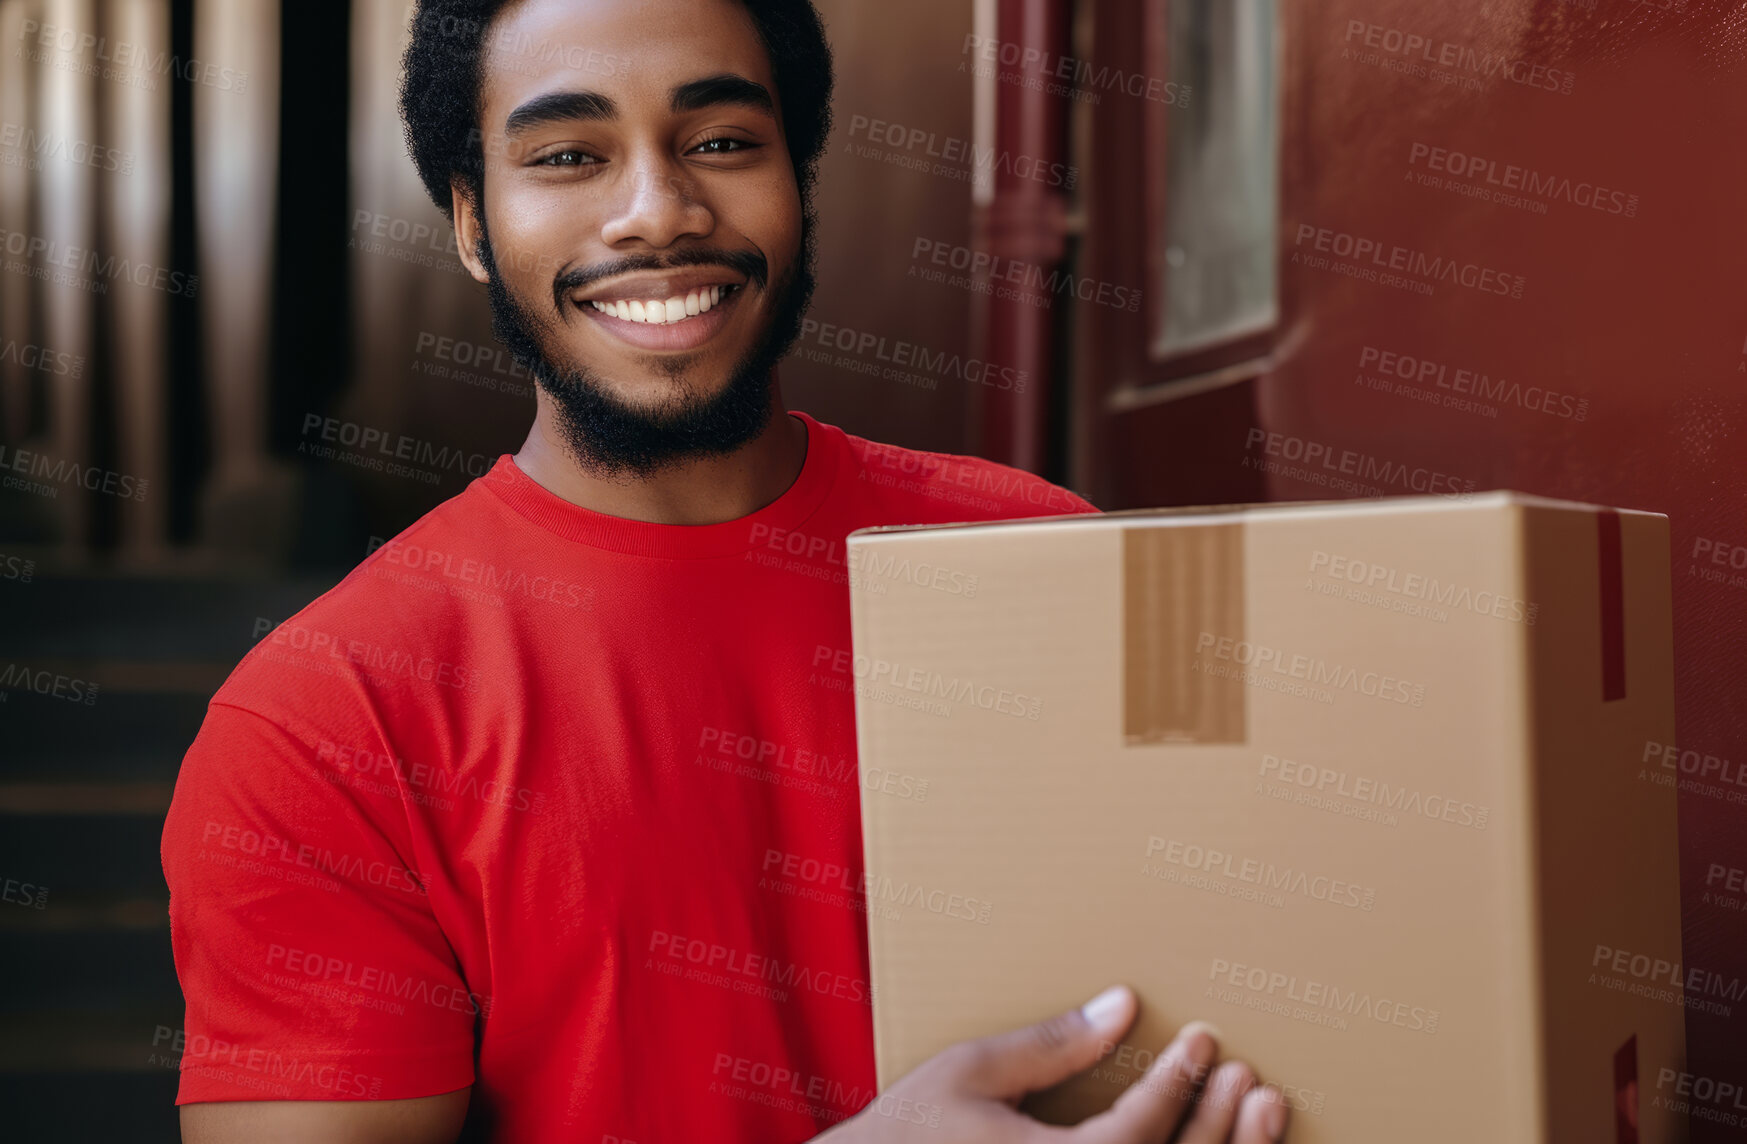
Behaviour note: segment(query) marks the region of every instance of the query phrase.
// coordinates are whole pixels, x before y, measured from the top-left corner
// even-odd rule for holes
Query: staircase
[[[46,554],[38,558],[30,581],[0,578],[0,983],[0,1096],[10,1141],[153,1143],[180,1140],[174,1103],[178,1075],[170,1038],[183,1026],[183,1004],[172,964],[159,842],[178,767],[204,716],[207,701],[255,639],[257,617],[278,623],[328,588],[332,580],[289,580],[239,573],[179,570],[138,576],[55,566]]]

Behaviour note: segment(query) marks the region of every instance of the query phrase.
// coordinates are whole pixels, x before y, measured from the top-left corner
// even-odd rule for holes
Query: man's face
[[[481,91],[485,170],[482,230],[457,200],[462,250],[475,277],[489,284],[498,335],[527,359],[554,405],[570,450],[589,468],[645,473],[689,456],[729,451],[755,436],[769,418],[769,369],[791,342],[811,287],[803,213],[769,60],[748,14],[735,0],[523,0],[504,9],[486,35]]]

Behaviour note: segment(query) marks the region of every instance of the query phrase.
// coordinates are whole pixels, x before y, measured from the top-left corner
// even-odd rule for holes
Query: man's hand
[[[1097,1144],[1273,1144],[1284,1135],[1288,1110],[1279,1089],[1260,1085],[1249,1066],[1233,1060],[1214,1067],[1219,1046],[1201,1023],[1186,1025],[1143,1077],[1136,1080],[1109,1110],[1072,1128],[1046,1126],[1015,1109],[1024,1094],[1050,1087],[1094,1065],[1131,1026],[1137,1008],[1133,992],[1118,985],[1083,1006],[1030,1027],[953,1046],[906,1075],[859,1114],[817,1139],[819,1144]]]

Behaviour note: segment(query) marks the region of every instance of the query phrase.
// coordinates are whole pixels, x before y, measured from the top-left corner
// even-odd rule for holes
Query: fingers
[[[1254,1072],[1243,1062],[1231,1060],[1214,1069],[1219,1047],[1208,1025],[1193,1021],[1183,1027],[1145,1075],[1128,1087],[1109,1110],[1070,1130],[1051,1130],[1053,1139],[1072,1139],[1079,1144],[1150,1144],[1174,1138],[1178,1144],[1279,1144],[1286,1130],[1287,1110],[1283,1094],[1273,1086],[1259,1086]],[[1052,1086],[1090,1067],[1109,1052],[1133,1022],[1137,1003],[1132,991],[1118,985],[1081,1007],[1028,1027],[956,1046],[938,1058],[964,1094],[1006,1101]]]
[[[1123,985],[1102,992],[1084,1006],[1028,1027],[966,1043],[955,1051],[965,1054],[965,1087],[970,1093],[996,1099],[1011,1100],[1058,1083],[1090,1067],[1115,1047],[1134,1019],[1137,1004],[1133,992]]]
[[[1202,1022],[1187,1024],[1143,1076],[1130,1085],[1109,1110],[1082,1123],[1073,1135],[1085,1144],[1149,1144],[1172,1137],[1217,1056],[1217,1043]]]
[[[1254,1072],[1241,1061],[1229,1061],[1213,1069],[1219,1045],[1203,1022],[1194,1022],[1184,1026],[1148,1072],[1128,1088],[1109,1111],[1084,1122],[1072,1135],[1082,1144],[1149,1144],[1174,1138],[1178,1144],[1278,1144],[1285,1132],[1288,1112],[1282,1092],[1273,1086],[1258,1086]]]
[[[1251,1069],[1241,1061],[1227,1061],[1219,1066],[1208,1080],[1204,1091],[1180,1137],[1178,1144],[1227,1144],[1239,1117],[1240,1105],[1246,1094],[1254,1089],[1257,1080]]]
[[[1273,1144],[1283,1139],[1288,1121],[1288,1111],[1283,1092],[1271,1085],[1250,1089],[1242,1100],[1236,1131],[1232,1138],[1232,1144]]]
[[[1273,1086],[1258,1086],[1253,1071],[1241,1061],[1227,1061],[1214,1071],[1176,1144],[1277,1144],[1285,1134],[1287,1109],[1282,1092]]]

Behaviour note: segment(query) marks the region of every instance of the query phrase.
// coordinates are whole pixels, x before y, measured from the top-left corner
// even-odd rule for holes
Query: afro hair
[[[481,66],[490,25],[510,0],[418,0],[404,62],[399,104],[408,148],[427,192],[446,217],[452,217],[452,183],[458,179],[473,202],[482,200],[484,163],[480,117]],[[750,15],[770,59],[782,109],[783,125],[802,200],[807,203],[831,124],[832,60],[821,19],[810,0],[740,0]]]

